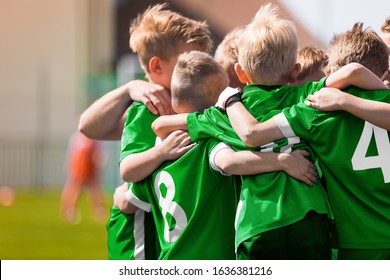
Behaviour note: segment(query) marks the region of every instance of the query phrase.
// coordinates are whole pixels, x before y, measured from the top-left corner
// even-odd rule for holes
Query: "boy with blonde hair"
[[[331,259],[329,220],[332,216],[325,191],[318,182],[308,187],[282,172],[272,172],[253,176],[242,176],[242,191],[236,219],[236,244],[238,259]],[[254,19],[246,28],[240,39],[238,63],[235,68],[240,81],[248,84],[244,89],[242,101],[246,108],[260,121],[268,119],[284,108],[304,100],[307,95],[325,87],[325,78],[317,83],[308,83],[301,87],[285,85],[295,81],[300,69],[296,62],[297,48],[297,36],[293,22],[278,18],[276,6],[269,4],[260,8]],[[193,141],[209,137],[215,137],[232,145],[235,150],[248,149],[248,146],[240,141],[224,111],[214,107],[207,110],[202,114],[197,113],[189,114],[186,120],[176,123],[175,129],[186,129],[188,124],[189,133]],[[256,149],[263,151],[289,152],[298,148],[310,149],[298,136],[267,144]],[[347,78],[353,82],[360,81],[360,72],[353,68],[346,68],[326,80],[326,84],[341,87],[349,85]],[[231,106],[241,100],[241,96],[233,95],[238,91],[227,88],[222,94],[218,105],[224,107]],[[156,133],[163,138],[170,130],[169,125]],[[226,102],[222,101],[226,95],[230,97]]]
[[[234,128],[248,145],[261,145],[270,141],[284,137],[299,137],[307,140],[318,157],[327,185],[329,197],[335,219],[339,248],[338,259],[390,259],[390,145],[389,141],[390,95],[388,90],[378,90],[366,91],[358,88],[350,87],[345,90],[351,94],[340,93],[339,100],[345,100],[330,109],[339,111],[331,112],[321,112],[310,107],[318,107],[307,101],[310,106],[300,103],[284,110],[273,118],[261,124],[249,114],[239,102],[233,104],[227,109]],[[332,72],[340,68],[344,63],[355,62],[361,63],[378,76],[372,80],[378,88],[385,89],[385,85],[379,79],[388,68],[388,55],[386,46],[376,33],[369,29],[363,30],[363,24],[357,22],[352,29],[335,37],[329,55],[329,68]],[[335,89],[324,88],[316,97],[334,94]],[[370,76],[365,75],[360,80],[370,80]],[[339,109],[348,109],[353,115]],[[252,131],[244,136],[245,131]]]
[[[92,122],[92,128],[87,126],[91,124],[86,120],[86,126],[93,135],[104,136],[106,131],[114,140],[119,132],[122,136],[121,143],[122,150],[121,157],[121,174],[123,179],[128,182],[140,181],[146,177],[167,158],[162,158],[158,156],[169,151],[168,159],[175,159],[192,147],[186,133],[180,132],[171,135],[161,145],[155,146],[156,137],[151,128],[151,123],[158,117],[149,111],[147,106],[138,102],[134,102],[128,111],[122,135],[122,125],[120,111],[123,115],[123,108],[127,108],[129,103],[123,101],[131,90],[130,83],[123,86],[109,93],[107,97],[93,107],[85,117],[88,121],[91,117],[98,120]],[[166,9],[167,4],[160,4],[150,7],[133,21],[130,27],[130,39],[129,43],[132,50],[138,54],[141,66],[145,72],[149,82],[161,88],[169,90],[173,68],[180,53],[191,50],[209,51],[212,45],[208,25],[204,22],[195,21]],[[159,251],[153,231],[141,227],[155,224],[150,218],[145,218],[145,213],[140,210],[130,216],[122,213],[114,206],[111,210],[111,217],[107,224],[109,259],[154,259],[158,257]],[[161,90],[160,100],[165,100],[171,108],[169,91]],[[105,112],[104,116],[97,112],[97,107]],[[102,128],[95,129],[99,124],[99,120],[103,123]],[[108,117],[112,111],[114,118]],[[126,163],[126,173],[122,170]]]
[[[239,186],[235,177],[222,175],[218,167],[221,163],[221,154],[230,159],[227,164],[233,173],[242,172],[249,174],[279,170],[297,169],[296,166],[307,164],[302,152],[296,159],[290,158],[287,169],[276,154],[261,154],[245,151],[236,153],[230,149],[226,145],[222,147],[217,139],[204,139],[184,155],[175,161],[169,161],[165,162],[153,172],[151,176],[141,182],[132,184],[130,189],[124,188],[118,188],[115,195],[117,204],[121,210],[130,213],[140,208],[153,213],[162,250],[159,259],[235,259],[234,244],[234,220]],[[201,52],[193,51],[180,55],[173,72],[171,87],[173,109],[179,113],[185,112],[202,111],[216,102],[219,94],[228,84],[228,78],[223,68],[210,56]]]

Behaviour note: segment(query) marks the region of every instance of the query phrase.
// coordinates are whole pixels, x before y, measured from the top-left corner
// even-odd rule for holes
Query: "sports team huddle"
[[[359,22],[350,29],[333,37],[327,50],[310,47],[299,49],[296,28],[293,22],[280,17],[278,7],[273,4],[262,5],[250,23],[232,30],[217,47],[213,57],[209,53],[213,47],[207,22],[190,19],[168,9],[166,3],[150,7],[131,22],[129,46],[138,56],[148,81],[133,80],[111,91],[93,103],[81,116],[78,129],[88,137],[101,140],[121,140],[120,173],[125,183],[117,188],[113,196],[114,203],[106,226],[108,235],[108,259],[126,260],[174,260],[277,260],[390,259],[390,102],[389,79],[390,17],[386,19],[379,34]]]

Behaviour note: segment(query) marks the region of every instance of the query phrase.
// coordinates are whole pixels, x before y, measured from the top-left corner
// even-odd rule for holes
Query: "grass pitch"
[[[85,194],[83,194],[79,202],[79,207],[82,217],[81,222],[75,225],[66,223],[59,213],[60,194],[51,192],[40,192],[36,193],[17,191],[15,201],[12,206],[5,206],[0,204],[0,259],[5,260],[107,260],[107,252],[105,224],[100,224],[94,221],[90,208],[90,204]],[[111,198],[107,198],[107,213],[111,202]]]

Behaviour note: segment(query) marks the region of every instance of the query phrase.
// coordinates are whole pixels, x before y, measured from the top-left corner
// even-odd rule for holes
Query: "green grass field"
[[[102,260],[107,259],[106,235],[105,224],[99,224],[93,220],[87,196],[83,194],[79,203],[79,208],[82,215],[82,219],[80,223],[76,225],[68,224],[59,214],[59,208],[60,194],[43,192],[35,193],[18,191],[16,194],[16,198],[13,205],[7,207],[0,204],[0,259],[5,260]],[[107,197],[107,206],[111,199]]]

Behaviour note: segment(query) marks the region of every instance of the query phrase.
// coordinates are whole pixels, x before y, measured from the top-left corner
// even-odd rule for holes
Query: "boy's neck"
[[[253,81],[249,81],[248,84],[258,84],[270,86],[281,86],[288,85],[288,79],[282,79],[284,80],[267,81],[261,80]]]
[[[265,82],[259,81],[257,82],[249,83],[246,85],[254,84],[258,84],[268,86],[284,86],[289,84],[286,82]]]

